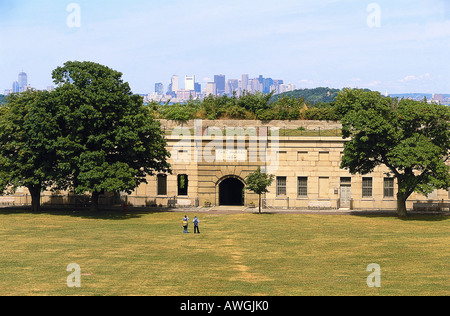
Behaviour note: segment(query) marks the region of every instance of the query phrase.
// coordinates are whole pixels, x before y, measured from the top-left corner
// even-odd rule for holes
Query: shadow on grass
[[[39,212],[32,212],[29,206],[25,207],[19,207],[10,207],[0,208],[0,216],[24,214],[42,214],[56,216],[70,216],[88,219],[111,220],[125,220],[139,218],[145,215],[157,213],[171,212],[171,209],[161,208],[128,208],[126,212],[120,207],[106,207],[102,208],[97,212],[93,212],[88,208],[67,207],[61,206],[57,207],[53,206],[43,206]]]
[[[415,211],[413,212],[409,212],[406,217],[399,217],[395,211],[358,211],[356,212],[351,212],[348,214],[352,216],[363,217],[374,217],[372,218],[381,217],[389,217],[396,218],[403,221],[441,221],[450,220],[450,212],[419,212]]]

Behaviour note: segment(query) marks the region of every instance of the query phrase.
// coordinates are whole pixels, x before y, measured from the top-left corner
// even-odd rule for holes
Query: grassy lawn
[[[166,296],[233,295],[271,295],[450,295],[450,219],[446,217],[420,217],[403,220],[392,217],[385,217],[279,214],[238,214],[228,215],[187,213],[192,220],[196,214],[201,220],[200,235],[193,234],[192,223],[189,228],[190,234],[183,234],[181,224],[183,213],[137,213],[129,215],[118,213],[92,215],[88,213],[61,212],[34,214],[21,211],[0,210],[0,295],[162,295]],[[70,273],[65,270],[70,262],[81,265],[82,280],[81,288],[67,288],[66,279]],[[370,274],[366,269],[371,262],[381,265],[381,288],[369,288],[365,281]]]

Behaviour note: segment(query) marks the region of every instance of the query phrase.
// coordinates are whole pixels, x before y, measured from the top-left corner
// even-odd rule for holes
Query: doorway
[[[230,206],[244,206],[244,187],[245,187],[243,182],[237,178],[230,177],[222,181],[219,185],[219,205]]]
[[[351,206],[351,178],[349,177],[343,177],[341,178],[340,189],[340,208],[350,208]]]

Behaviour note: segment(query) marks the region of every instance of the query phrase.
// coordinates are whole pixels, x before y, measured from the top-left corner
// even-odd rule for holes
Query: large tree
[[[353,174],[370,174],[377,166],[384,165],[389,169],[389,174],[397,179],[398,186],[397,201],[398,216],[407,216],[406,201],[413,192],[428,194],[437,189],[448,189],[450,185],[450,169],[449,165],[450,139],[450,108],[440,105],[408,100],[395,100],[381,96],[378,92],[369,92],[360,90],[344,89],[337,97],[336,110],[342,118],[343,130],[343,137],[348,139],[345,146],[341,167],[347,169]]]
[[[104,192],[117,192],[122,191],[130,193],[138,186],[146,181],[147,176],[159,172],[171,172],[167,159],[170,155],[166,148],[166,140],[158,122],[154,120],[150,109],[144,105],[142,97],[133,94],[128,84],[122,80],[121,73],[94,62],[68,62],[54,70],[52,74],[54,81],[57,86],[54,92],[60,107],[57,119],[62,130],[61,142],[65,144],[58,151],[65,164],[59,166],[64,170],[71,188],[77,193],[92,192],[92,209],[97,211],[99,195]]]
[[[0,193],[7,189],[13,192],[20,187],[26,187],[30,192],[32,199],[32,211],[39,211],[41,192],[48,187],[55,187],[55,181],[58,177],[58,159],[56,153],[56,146],[59,132],[51,110],[52,104],[52,98],[50,93],[31,90],[22,93],[9,96],[7,104],[0,108]]]

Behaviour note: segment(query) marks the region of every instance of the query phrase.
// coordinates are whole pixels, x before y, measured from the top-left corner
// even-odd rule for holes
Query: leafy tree
[[[6,96],[0,94],[0,106],[5,103],[6,103]]]
[[[0,193],[7,189],[13,192],[20,187],[26,187],[30,192],[32,199],[32,211],[37,212],[40,208],[40,200],[41,192],[47,188],[55,185],[55,181],[58,177],[58,159],[56,151],[59,134],[51,109],[52,104],[50,92],[40,92],[32,90],[9,96],[7,104],[0,108]]]
[[[450,109],[444,106],[409,100],[396,101],[382,96],[377,92],[366,92],[362,90],[345,89],[338,96],[336,101],[337,111],[342,118],[343,130],[343,137],[350,139],[346,143],[341,167],[348,169],[353,174],[367,174],[373,172],[377,166],[384,165],[390,170],[390,174],[396,178],[398,183],[397,206],[398,216],[407,216],[406,202],[410,195],[415,191],[422,194],[428,194],[437,189],[446,189],[450,187],[450,168],[448,164],[450,147]]]
[[[62,131],[60,155],[65,164],[61,166],[68,180],[68,186],[78,194],[92,192],[92,210],[97,210],[99,195],[104,192],[114,192],[123,191],[130,193],[142,183],[146,183],[146,177],[157,172],[170,172],[170,166],[166,160],[170,155],[166,148],[166,141],[159,123],[153,119],[152,109],[143,105],[143,101],[141,97],[132,93],[128,83],[122,81],[122,73],[96,63],[75,61],[66,63],[53,71],[52,76],[57,87],[54,92],[60,108],[56,118]]]
[[[271,175],[264,172],[262,172],[260,167],[258,167],[258,169],[254,172],[250,174],[246,177],[247,189],[259,195],[259,213],[261,213],[261,198],[263,193],[265,193],[269,192],[268,189],[274,180],[274,175]]]
[[[275,95],[271,98],[271,102],[275,102],[279,99],[287,97],[290,98],[292,97],[298,99],[303,99],[307,102],[311,104],[315,107],[321,103],[330,103],[336,100],[337,95],[340,90],[338,89],[332,89],[324,87],[319,87],[312,89],[300,89],[292,91],[282,93]]]

